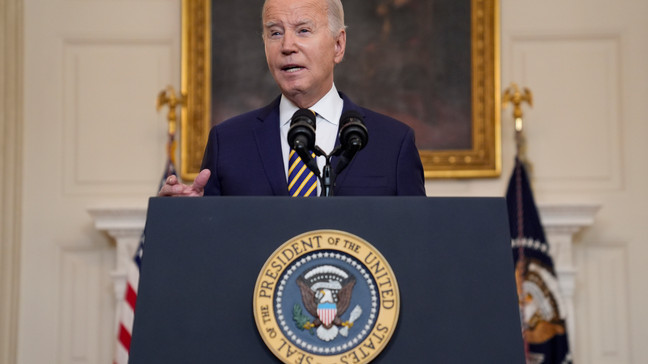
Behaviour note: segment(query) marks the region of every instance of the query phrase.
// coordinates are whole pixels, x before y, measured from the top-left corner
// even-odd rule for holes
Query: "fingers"
[[[194,181],[193,185],[186,185],[179,182],[176,176],[173,175],[168,177],[159,192],[157,196],[202,196],[204,193],[204,188],[208,181],[211,174],[210,170],[206,169],[201,171]]]
[[[176,175],[171,175],[169,176],[168,176],[165,182],[165,184],[172,185],[174,185],[178,183],[178,180]]]
[[[172,175],[166,178],[165,184],[162,187],[158,193],[158,196],[170,196],[181,195],[186,186],[181,185],[175,175]]]
[[[211,173],[212,172],[208,169],[203,169],[194,180],[193,186],[196,191],[203,191],[203,190],[207,183],[210,177]]]

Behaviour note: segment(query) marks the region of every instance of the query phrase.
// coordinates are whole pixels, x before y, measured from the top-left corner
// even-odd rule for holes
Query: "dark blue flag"
[[[506,195],[508,210],[516,277],[527,364],[536,363],[554,364],[572,363],[572,357],[569,348],[566,328],[565,311],[552,259],[549,253],[549,248],[534,200],[527,174],[523,165],[517,157],[514,170],[510,179]]]

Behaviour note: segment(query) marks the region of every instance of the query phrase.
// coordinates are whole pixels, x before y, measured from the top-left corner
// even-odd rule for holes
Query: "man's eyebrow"
[[[295,23],[294,25],[295,27],[306,26],[312,26],[315,24],[312,20],[308,19],[303,19],[305,20],[300,20]],[[282,22],[276,21],[271,21],[273,20],[266,22],[264,25],[265,28],[270,28],[276,26],[282,26],[283,24]]]
[[[301,19],[303,20],[299,20],[295,25],[296,27],[303,26],[313,26],[315,23],[310,19]]]
[[[280,22],[273,21],[269,21],[264,24],[265,28],[270,28],[278,25],[279,23]]]

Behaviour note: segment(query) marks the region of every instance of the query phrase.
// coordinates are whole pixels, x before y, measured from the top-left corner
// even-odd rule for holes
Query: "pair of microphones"
[[[368,133],[362,115],[354,110],[348,110],[341,115],[338,136],[340,143],[331,153],[327,154],[315,144],[316,134],[316,114],[308,109],[299,109],[293,115],[287,137],[289,146],[296,151],[306,166],[320,179],[323,188],[322,195],[331,195],[336,175],[346,168],[358,151],[362,150],[368,142]],[[323,177],[318,167],[316,161],[310,153],[326,157],[326,163]],[[330,168],[330,160],[332,156],[339,156],[334,172]]]

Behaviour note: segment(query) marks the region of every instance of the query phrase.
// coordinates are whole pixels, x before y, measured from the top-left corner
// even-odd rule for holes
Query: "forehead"
[[[263,21],[264,24],[282,22],[295,23],[327,21],[327,8],[325,0],[268,0],[264,6]]]

